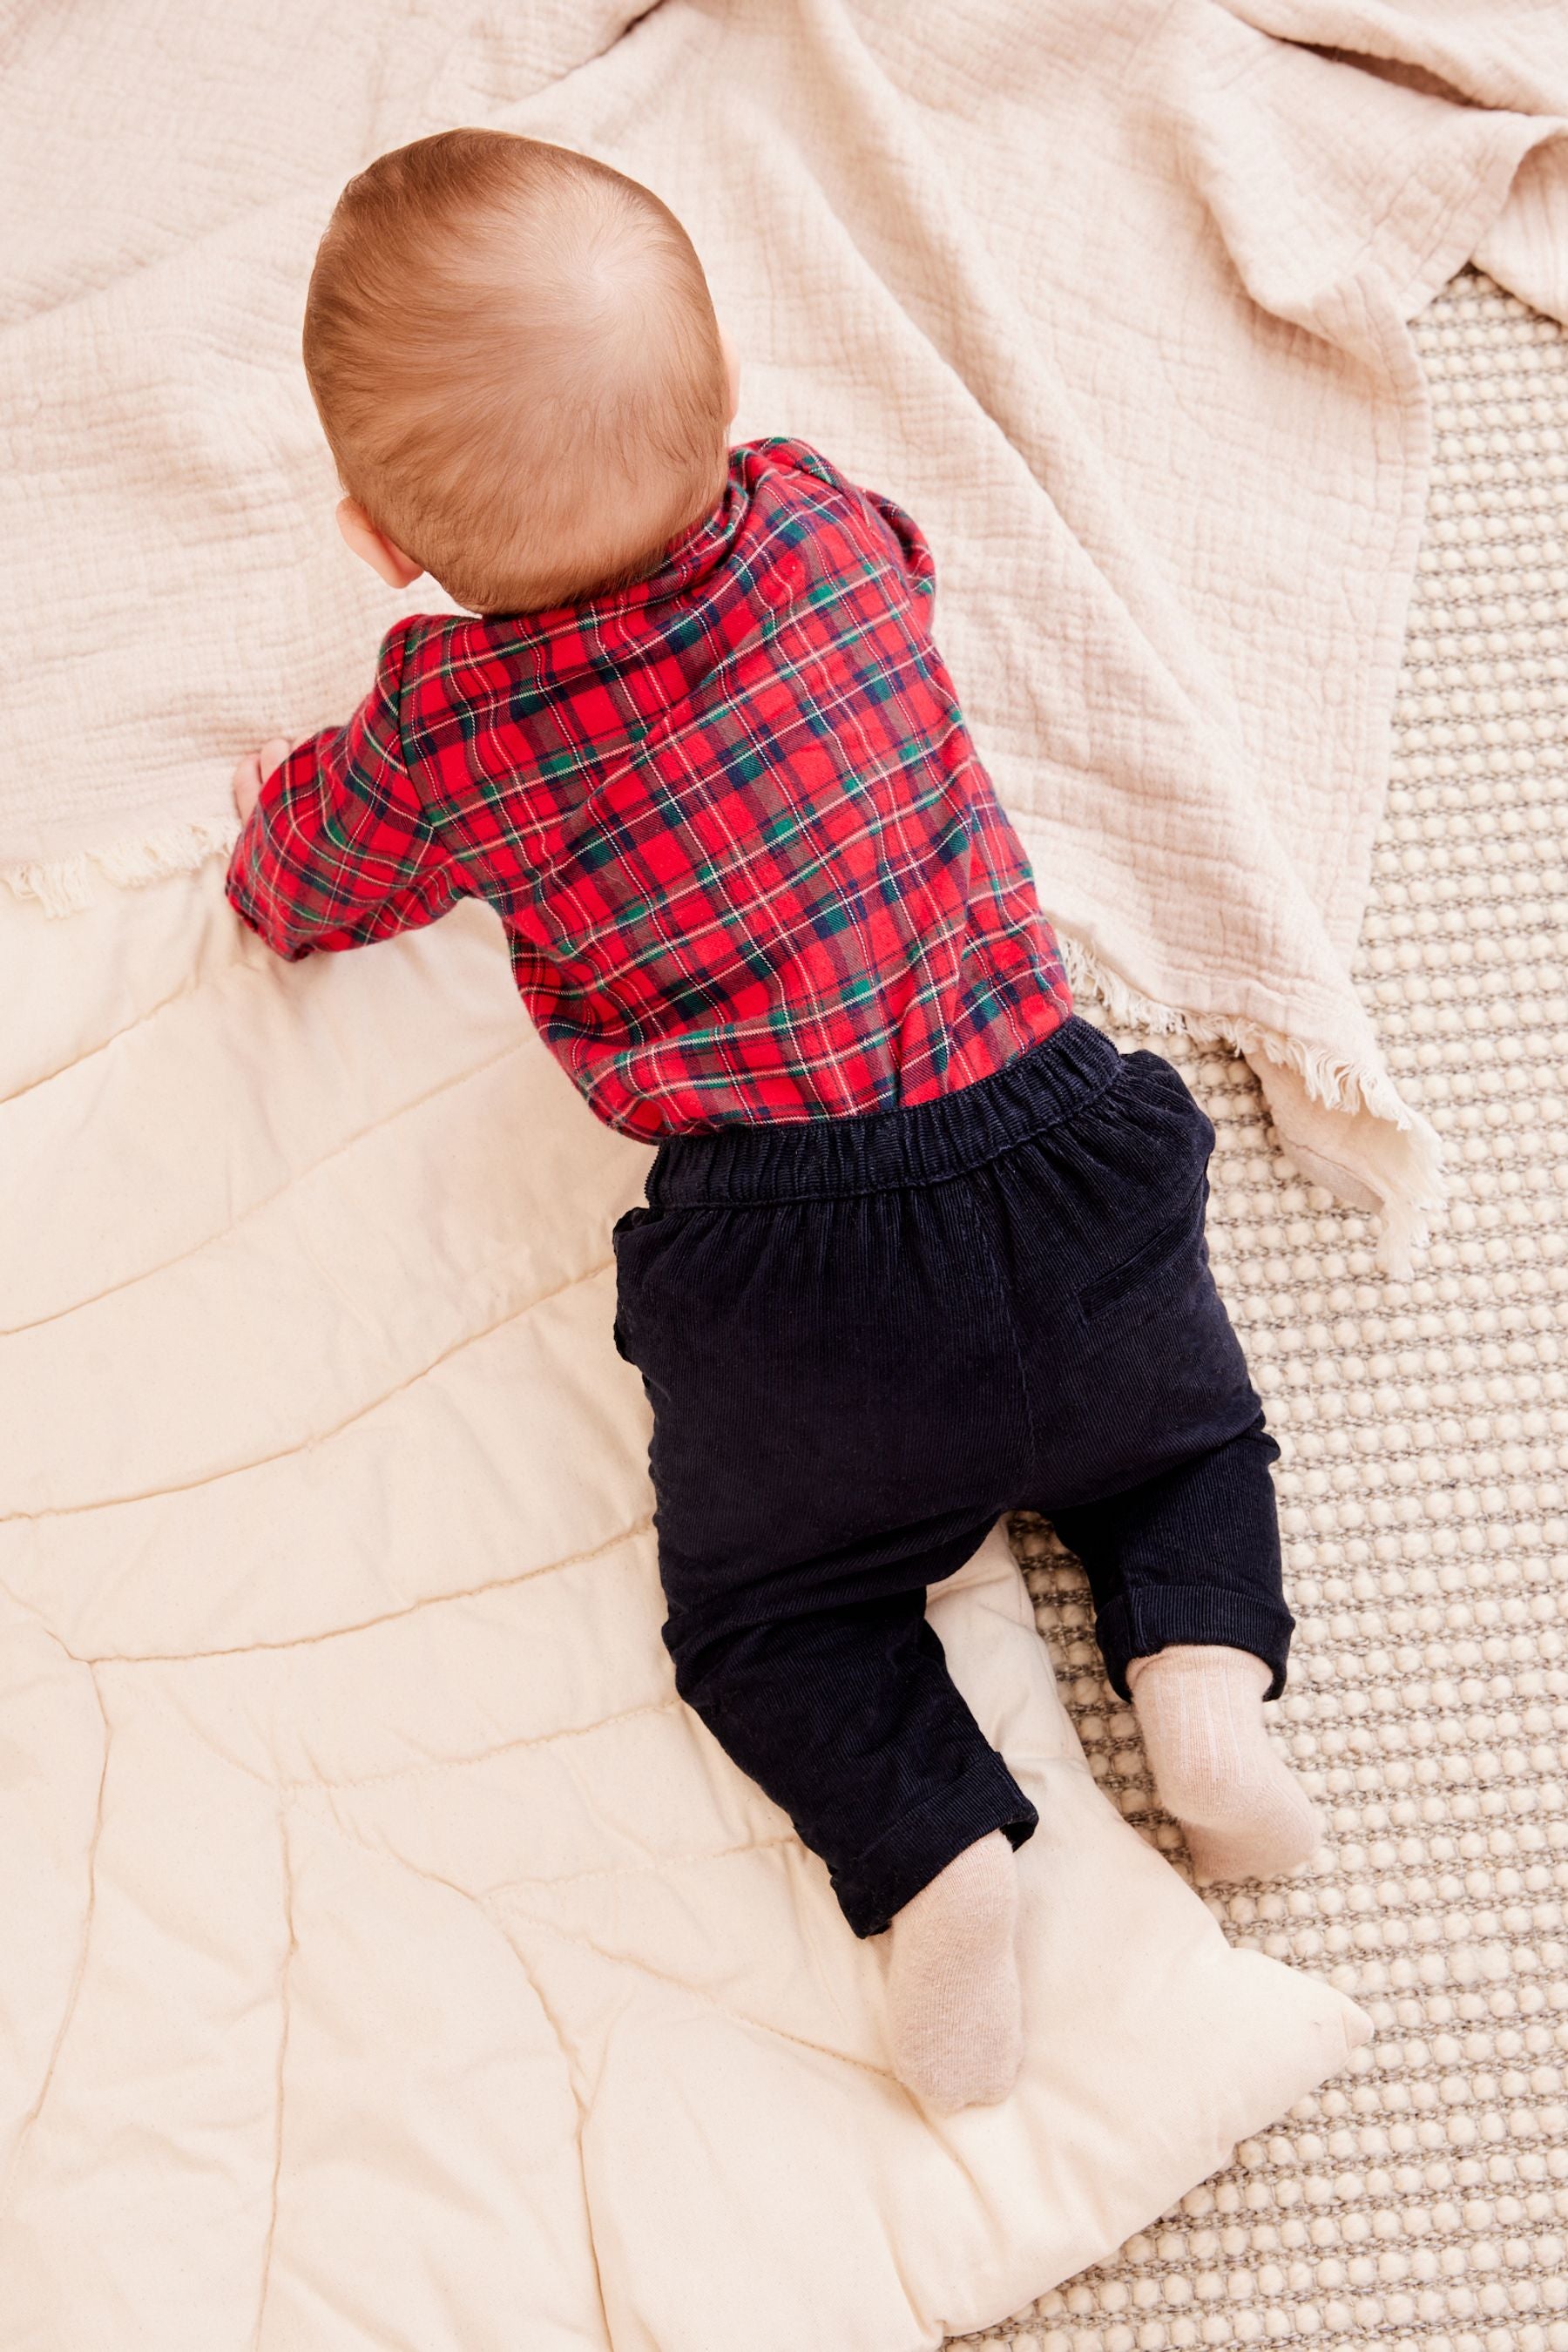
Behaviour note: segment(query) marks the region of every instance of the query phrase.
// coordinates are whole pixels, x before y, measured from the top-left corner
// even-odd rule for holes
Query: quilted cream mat
[[[1178,2352],[1178,2347],[1286,2343],[1333,2352],[1568,2352],[1568,336],[1473,274],[1458,279],[1416,324],[1435,406],[1436,468],[1395,722],[1394,769],[1358,969],[1398,1084],[1444,1136],[1452,1202],[1419,1279],[1404,1290],[1377,1278],[1366,1221],[1289,1181],[1246,1066],[1163,1041],[1215,1118],[1213,1257],[1284,1451],[1279,1475],[1289,1597],[1300,1622],[1279,1734],[1331,1822],[1330,1855],[1309,1881],[1211,1898],[1232,1940],[1330,1974],[1373,2014],[1377,2036],[1341,2077],[1152,2228],[1000,2332],[968,2340],[979,2352]],[[1154,1808],[1132,1720],[1102,1682],[1080,1572],[1037,1524],[1015,1527],[1059,1681],[1097,1775],[1133,1822],[1184,1867],[1178,1832]]]

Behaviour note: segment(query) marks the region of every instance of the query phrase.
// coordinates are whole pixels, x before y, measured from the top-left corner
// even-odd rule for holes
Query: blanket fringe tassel
[[[237,819],[189,820],[169,823],[137,838],[110,844],[100,849],[46,863],[23,862],[0,868],[0,879],[19,900],[37,902],[47,917],[59,918],[81,911],[97,899],[99,878],[119,887],[141,887],[178,874],[197,871],[212,856],[228,854],[238,835]]]
[[[1372,1155],[1346,1150],[1344,1167],[1379,1202],[1379,1264],[1395,1279],[1410,1279],[1415,1253],[1428,1244],[1428,1215],[1445,1200],[1441,1142],[1433,1128],[1405,1103],[1385,1070],[1353,1063],[1240,1015],[1205,1015],[1175,1008],[1141,993],[1078,938],[1058,932],[1074,993],[1095,998],[1115,1022],[1153,1034],[1184,1034],[1198,1045],[1222,1045],[1246,1057],[1258,1069],[1263,1063],[1296,1076],[1311,1101],[1355,1124],[1361,1115],[1381,1123],[1393,1145]],[[1327,1172],[1317,1154],[1303,1150],[1297,1163],[1309,1182],[1327,1181]],[[1292,1139],[1274,1101],[1269,1103],[1286,1155],[1293,1158]]]

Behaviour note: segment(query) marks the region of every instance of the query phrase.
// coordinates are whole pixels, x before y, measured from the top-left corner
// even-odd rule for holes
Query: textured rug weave
[[[1273,2342],[1429,2352],[1568,2352],[1568,1354],[1563,1346],[1568,1262],[1568,336],[1470,274],[1435,302],[1417,328],[1435,405],[1436,469],[1395,723],[1395,761],[1358,971],[1398,1083],[1444,1136],[1452,1202],[1417,1281],[1401,1289],[1376,1277],[1367,1222],[1288,1181],[1246,1066],[1163,1041],[1215,1119],[1213,1258],[1279,1438],[1289,1597],[1301,1622],[1276,1732],[1331,1817],[1331,1850],[1313,1879],[1210,1898],[1231,1938],[1331,1975],[1373,2015],[1378,2035],[1344,2074],[1120,2253],[975,2345],[1023,2352],[1134,2352]],[[1132,1719],[1102,1682],[1080,1571],[1036,1522],[1015,1526],[1059,1680],[1097,1774],[1126,1815],[1185,1868],[1178,1832],[1154,1810]]]

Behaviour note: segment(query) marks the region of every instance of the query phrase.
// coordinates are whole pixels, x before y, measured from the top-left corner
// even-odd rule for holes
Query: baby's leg
[[[1022,2011],[1016,1953],[1017,1884],[1013,1850],[1005,1832],[994,1831],[968,1847],[894,1916],[891,1930],[889,1985],[889,2023],[895,2068],[901,2082],[943,2113],[974,2104],[995,2104],[1007,2096],[1018,2074],[1022,2053]]]
[[[889,1933],[889,2040],[901,2079],[944,2108],[1004,2096],[1018,2065],[1019,2038],[1012,1847],[1030,1834],[1037,1815],[955,1688],[925,1610],[926,1590],[961,1569],[1028,1480],[1033,1425],[1005,1286],[985,1237],[984,1192],[999,1136],[1044,1114],[1021,1077],[898,1111],[676,1138],[660,1149],[647,1206],[617,1226],[617,1344],[640,1370],[654,1416],[649,1461],[677,1687],[731,1756],[790,1816],[805,1843],[824,1860],[848,1924],[862,1937]]]
[[[758,1622],[756,1592],[737,1612],[731,1579],[709,1580],[666,1560],[672,1607],[665,1635],[676,1662],[678,1686],[737,1764],[789,1813],[805,1843],[827,1863],[836,1894],[855,1932],[876,1936],[889,1927],[889,2028],[895,2070],[906,2085],[944,2111],[1005,2097],[1018,2071],[1022,2043],[1016,1943],[1016,1895],[1013,1845],[1034,1828],[1036,1812],[983,1735],[949,1676],[940,1642],[924,1615],[924,1570],[861,1571],[861,1584],[896,1577],[910,1588],[805,1609],[810,1570],[774,1592],[779,1613]],[[929,1567],[942,1576],[958,1565],[950,1549]]]
[[[1271,1669],[1252,1653],[1220,1644],[1176,1644],[1131,1664],[1128,1683],[1162,1802],[1183,1825],[1197,1882],[1288,1875],[1310,1861],[1321,1843],[1321,1825],[1313,1804],[1268,1740],[1261,1711]]]
[[[1321,1829],[1313,1805],[1268,1740],[1261,1708],[1282,1687],[1290,1621],[1280,1593],[1278,1531],[1268,1465],[1276,1451],[1258,1423],[1198,1458],[1103,1501],[1056,1513],[1057,1530],[1085,1563],[1096,1598],[1097,1629],[1112,1685],[1134,1706],[1160,1800],[1183,1826],[1198,1881],[1276,1876],[1300,1869],[1317,1851]]]

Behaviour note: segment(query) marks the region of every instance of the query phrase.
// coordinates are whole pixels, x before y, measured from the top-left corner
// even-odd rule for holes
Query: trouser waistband
[[[1121,1062],[1117,1049],[1089,1022],[1071,1014],[1057,1031],[1000,1070],[947,1095],[884,1111],[789,1122],[740,1124],[664,1139],[649,1174],[647,1197],[654,1205],[738,1204],[900,1189],[942,1181],[996,1157],[1075,1113],[1113,1081]]]

